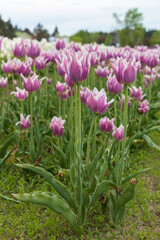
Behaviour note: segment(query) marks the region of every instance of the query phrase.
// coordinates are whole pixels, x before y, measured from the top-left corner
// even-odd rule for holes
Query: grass
[[[136,171],[139,169],[153,167],[150,171],[138,177],[137,191],[134,200],[133,200],[127,204],[127,215],[122,225],[115,228],[111,227],[108,221],[108,212],[102,214],[101,205],[98,201],[95,207],[89,214],[85,229],[85,236],[78,238],[64,219],[50,210],[38,205],[21,203],[19,204],[0,198],[0,239],[7,240],[16,239],[20,240],[27,239],[41,239],[45,240],[64,239],[87,239],[106,240],[121,239],[128,240],[132,239],[147,240],[155,240],[160,239],[160,203],[160,184],[159,186],[160,179],[159,169],[160,165],[160,153],[156,150],[146,145],[144,145],[142,149],[131,155],[131,162],[132,170]],[[10,163],[10,165],[0,173],[0,192],[9,197],[11,193],[18,193],[29,192],[38,190],[43,191],[51,190],[49,185],[40,176],[20,170]],[[160,133],[154,132],[150,136],[154,142],[158,144],[159,134]]]

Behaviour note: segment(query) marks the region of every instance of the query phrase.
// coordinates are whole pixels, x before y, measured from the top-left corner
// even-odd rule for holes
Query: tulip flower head
[[[24,57],[26,53],[26,50],[23,39],[20,44],[18,44],[16,43],[14,48],[13,49],[13,53],[15,57],[19,57],[20,58]]]
[[[140,103],[138,107],[138,111],[143,114],[144,114],[150,110],[149,105],[148,107],[148,102],[149,101],[145,100],[144,101]]]
[[[147,53],[145,57],[145,61],[148,67],[149,66],[151,68],[158,66],[159,62],[159,58],[158,54],[151,53]]]
[[[96,73],[98,77],[99,77],[103,78],[108,76],[109,72],[108,68],[107,67],[101,68],[103,67],[98,66],[97,70],[96,68],[95,71]]]
[[[52,80],[48,78],[47,80],[47,84],[50,85],[51,85],[52,81]]]
[[[17,98],[18,100],[23,101],[28,97],[28,93],[25,89],[21,90],[20,88],[16,87],[17,92],[11,92],[10,95],[14,94]]]
[[[114,124],[115,118],[114,118],[110,120],[109,118],[105,117],[103,118],[101,118],[99,122],[100,123],[100,127],[103,132],[110,132],[115,129],[115,125]]]
[[[122,84],[129,84],[133,82],[134,82],[135,79],[137,74],[137,70],[135,62],[135,58],[130,58],[128,62],[127,60],[120,57],[120,58],[118,57],[115,62],[110,64],[115,73],[116,77],[118,82]]]
[[[87,105],[87,99],[90,95],[91,91],[87,88],[81,87],[80,94],[81,100],[83,104]]]
[[[65,120],[61,120],[63,119],[61,117],[57,118],[58,117],[53,117],[50,124],[50,128],[52,129],[53,135],[57,136],[58,137],[62,136],[64,133],[64,126]]]
[[[27,129],[30,125],[30,115],[27,116],[26,119],[24,118],[23,114],[20,114],[20,121],[15,124],[18,125],[19,124],[21,129]]]
[[[87,99],[87,104],[90,110],[95,113],[97,114],[101,114],[105,113],[110,104],[115,100],[113,99],[109,102],[107,102],[107,97],[106,93],[104,89],[101,89],[99,92],[96,87],[95,89],[94,87],[93,92],[91,90],[89,97]]]
[[[7,84],[8,79],[3,77],[1,77],[0,80],[0,87],[4,88],[8,85]]]
[[[34,43],[31,39],[29,46],[28,44],[28,48],[27,55],[32,58],[35,58],[39,56],[41,51],[38,41],[37,43]]]
[[[131,93],[131,96],[136,100],[139,102],[142,100],[145,95],[142,96],[142,88],[141,87],[137,88],[134,86],[131,87],[133,88],[129,88]]]
[[[70,79],[75,83],[80,83],[85,80],[86,80],[87,77],[90,69],[90,60],[88,56],[83,54],[82,56],[77,53],[75,53],[66,66],[67,70],[67,74]]]
[[[65,40],[63,39],[56,39],[56,48],[57,50],[64,49],[66,45],[65,42]]]
[[[46,62],[45,58],[42,56],[38,56],[35,60],[35,66],[37,70],[41,70],[45,68]]]
[[[117,139],[117,141],[121,141],[123,139],[124,135],[124,126],[121,124],[118,128],[116,127],[112,134],[113,138]]]
[[[117,94],[121,92],[123,88],[123,85],[118,82],[115,76],[115,74],[112,78],[111,74],[110,74],[107,81],[107,85],[106,83],[108,89],[110,93],[115,94]]]
[[[13,72],[12,71],[12,63],[11,59],[7,59],[9,60],[5,63],[2,59],[2,66],[1,67],[3,72],[8,74],[9,73]]]
[[[22,81],[23,81],[23,85],[26,91],[31,92],[36,92],[39,88],[42,83],[42,81],[47,77],[41,78],[38,82],[38,75],[34,74],[35,75],[30,76],[27,78],[24,77],[22,73],[21,75]]]

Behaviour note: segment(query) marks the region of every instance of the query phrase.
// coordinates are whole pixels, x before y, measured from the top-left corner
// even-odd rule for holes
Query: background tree
[[[133,8],[135,9],[131,9],[126,12],[124,20],[121,20],[117,14],[115,13],[114,12],[113,16],[118,24],[119,25],[120,25],[121,30],[118,30],[120,43],[121,46],[129,45],[133,47],[133,46],[143,44],[144,34],[144,30],[142,22],[143,18],[143,17],[142,13],[139,13],[137,8]]]
[[[35,33],[37,37],[37,41],[38,39],[39,41],[43,38],[46,38],[48,41],[49,36],[50,36],[48,32],[48,30],[44,29],[43,25],[39,23],[38,24],[34,29],[34,35]]]

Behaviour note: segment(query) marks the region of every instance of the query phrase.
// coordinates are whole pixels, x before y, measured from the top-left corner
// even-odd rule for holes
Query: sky
[[[96,31],[111,32],[118,28],[118,26],[115,20],[112,16],[114,12],[118,14],[121,19],[123,19],[125,14],[129,9],[138,8],[139,12],[143,13],[143,25],[147,30],[152,29],[160,29],[160,0],[0,0],[0,14],[2,18],[6,21],[10,18],[13,25],[18,25],[21,29],[28,28],[32,31],[39,22],[48,30],[50,34],[54,32],[55,26],[58,26],[58,29],[61,36],[64,35],[70,36],[80,30],[88,30],[89,32]]]

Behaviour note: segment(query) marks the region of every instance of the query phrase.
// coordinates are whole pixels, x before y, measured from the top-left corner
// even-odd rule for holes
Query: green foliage
[[[150,42],[151,40],[151,45],[154,46],[155,44],[159,44],[160,46],[160,31],[155,31],[152,36]]]

